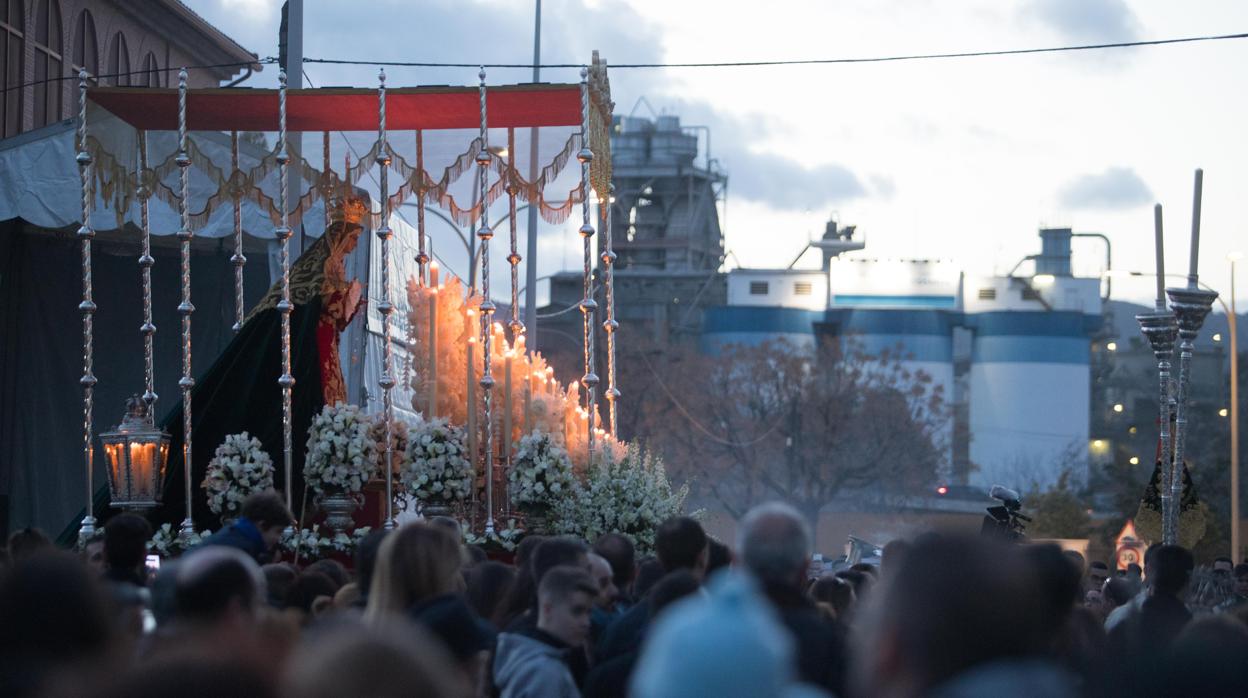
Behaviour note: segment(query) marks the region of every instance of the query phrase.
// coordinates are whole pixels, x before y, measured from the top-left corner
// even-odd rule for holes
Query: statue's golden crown
[[[330,214],[330,223],[340,223],[344,222],[356,224],[360,223],[368,212],[368,206],[364,199],[357,197],[340,197],[335,198],[331,203]]]

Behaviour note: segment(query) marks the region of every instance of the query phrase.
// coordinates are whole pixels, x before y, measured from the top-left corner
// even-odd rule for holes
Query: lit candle
[[[504,402],[503,437],[500,444],[504,461],[510,464],[512,436],[512,414],[513,410],[512,389],[512,371],[513,351],[509,349],[504,353]]]
[[[524,434],[530,434],[533,428],[532,421],[532,401],[533,381],[541,375],[537,373],[526,373],[526,378],[524,382]]]
[[[429,267],[430,286],[437,287],[439,283],[439,267],[436,261],[431,261]]]
[[[1161,309],[1166,308],[1165,281],[1165,274],[1163,232],[1163,223],[1162,204],[1156,203],[1154,209],[1155,238],[1156,276],[1156,308]]]
[[[1203,180],[1203,170],[1198,168],[1195,172],[1195,178],[1192,223],[1191,244],[1189,264],[1189,282],[1194,285],[1198,277],[1198,261],[1200,230],[1201,207]]]
[[[437,315],[438,288],[435,286],[430,289],[428,300],[429,330],[428,336],[429,356],[428,391],[428,415],[430,419],[436,418],[437,412],[437,355],[438,347],[437,326],[438,322]]]

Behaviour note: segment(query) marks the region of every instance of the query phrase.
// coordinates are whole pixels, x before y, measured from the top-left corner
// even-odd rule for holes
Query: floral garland
[[[308,431],[307,454],[304,470],[307,485],[320,496],[328,494],[352,494],[361,492],[364,486],[373,476],[376,465],[375,444],[369,434],[371,421],[358,406],[338,403],[332,406],[326,405],[320,413],[314,417]]]
[[[204,539],[213,534],[209,531],[193,532],[185,542],[177,531],[168,523],[164,523],[154,533],[153,537],[147,542],[147,549],[150,553],[159,555],[163,558],[175,557],[180,555],[200,544]]]
[[[224,518],[236,517],[240,514],[243,501],[251,494],[273,488],[274,467],[272,459],[263,449],[260,440],[245,432],[227,435],[222,444],[218,446],[207,467],[205,478],[201,485],[206,490],[210,511]]]
[[[400,479],[408,493],[425,504],[438,504],[458,502],[468,498],[471,494],[474,474],[473,466],[466,457],[465,434],[461,428],[451,425],[444,419],[439,418],[427,421],[422,421],[411,428],[408,433],[408,446],[403,459]]]
[[[371,527],[356,528],[352,533],[340,532],[331,536],[323,536],[320,532],[320,524],[311,527],[284,533],[279,545],[283,551],[297,555],[302,559],[313,561],[327,557],[335,553],[350,554],[357,548],[361,540],[371,532]]]
[[[511,502],[520,511],[537,515],[545,515],[562,499],[572,495],[577,484],[570,459],[566,451],[556,443],[550,434],[535,430],[520,439],[508,477]]]
[[[490,548],[498,548],[510,552],[514,552],[520,541],[526,533],[525,529],[518,527],[515,519],[508,519],[507,526],[503,528],[498,528],[494,531],[480,534],[475,533],[467,523],[463,524],[463,540],[465,544],[474,545]]]
[[[553,510],[556,530],[561,533],[577,535],[587,540],[594,540],[606,533],[615,532],[627,536],[642,553],[653,551],[655,530],[664,520],[681,514],[688,491],[687,485],[673,490],[667,478],[663,463],[651,453],[644,453],[636,446],[630,446],[623,459],[609,459],[594,465],[588,474],[586,484],[577,486],[574,496],[559,501]]]

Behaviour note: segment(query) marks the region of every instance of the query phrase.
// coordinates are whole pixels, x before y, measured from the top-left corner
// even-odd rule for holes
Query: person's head
[[[18,668],[33,679],[59,665],[99,656],[107,650],[110,640],[110,622],[105,600],[97,583],[91,578],[82,562],[71,554],[50,550],[20,558],[0,576],[0,664],[6,665],[7,672],[0,672],[0,693],[6,692],[5,679],[12,678],[11,672]]]
[[[1136,563],[1129,563],[1125,569],[1125,577],[1138,582],[1142,580],[1143,575],[1143,571],[1140,565]]]
[[[1207,615],[1194,620],[1187,625],[1173,643],[1167,663],[1165,684],[1157,695],[1209,696],[1248,696],[1248,673],[1243,672],[1248,660],[1248,626],[1225,615]]]
[[[1023,557],[1028,569],[1028,576],[1037,586],[1037,601],[1041,606],[1041,617],[1047,633],[1054,634],[1064,624],[1077,603],[1081,600],[1081,579],[1084,572],[1077,561],[1054,544],[1033,544],[1022,548]]]
[[[714,537],[708,536],[707,559],[707,567],[705,573],[707,578],[719,571],[729,568],[733,561],[733,552],[730,546]]]
[[[1072,550],[1065,550],[1061,552],[1076,566],[1081,578],[1087,570],[1087,565],[1086,558],[1079,552]]]
[[[322,607],[331,603],[339,588],[327,575],[310,567],[297,575],[287,592],[286,599],[286,607],[300,610],[309,615],[316,615]]]
[[[175,579],[176,620],[193,625],[219,625],[241,627],[254,625],[257,612],[266,597],[264,573],[253,559],[238,549],[224,546],[210,546],[200,548],[181,558]]]
[[[517,545],[515,553],[515,565],[518,570],[523,569],[531,563],[532,556],[538,545],[547,540],[547,536],[537,534],[525,536]]]
[[[1231,558],[1224,556],[1219,556],[1214,558],[1212,569],[1215,576],[1222,577],[1229,577],[1233,571],[1234,567],[1234,563]]]
[[[1187,584],[1194,566],[1194,560],[1190,551],[1178,545],[1163,545],[1154,552],[1151,561],[1145,562],[1149,567],[1149,580],[1154,593],[1173,596],[1177,596]]]
[[[839,619],[844,619],[849,609],[855,601],[855,595],[853,586],[849,581],[832,574],[824,574],[817,579],[810,589],[810,595],[814,601],[826,604],[832,608]]]
[[[1241,563],[1235,566],[1233,573],[1235,581],[1235,592],[1242,596],[1248,596],[1248,563]]]
[[[298,575],[297,571],[290,565],[286,563],[272,563],[264,565],[261,569],[266,581],[267,595],[267,601],[270,606],[276,609],[284,609],[288,603],[288,594]]]
[[[510,566],[500,562],[487,560],[474,566],[467,574],[467,601],[480,618],[494,623],[496,627],[502,628],[502,614],[504,602],[517,574],[516,570]]]
[[[634,584],[634,593],[636,598],[641,598],[647,595],[652,588],[664,575],[663,565],[655,557],[649,557],[642,560],[638,566],[638,570]]]
[[[1151,585],[1151,579],[1148,578],[1152,575],[1151,567],[1155,555],[1162,545],[1161,543],[1151,543],[1146,549],[1143,558],[1143,565],[1142,574],[1147,584]]]
[[[373,698],[403,698],[407,696],[431,696],[463,698],[472,694],[460,680],[459,672],[447,670],[454,662],[439,642],[415,623],[390,623],[372,626],[348,619],[338,619],[312,630],[291,658],[284,675],[285,695],[303,698],[337,698],[341,696],[369,696]]]
[[[135,571],[144,563],[147,551],[147,542],[151,535],[151,526],[143,517],[130,513],[122,513],[111,519],[105,526],[104,550],[106,565],[111,570]]]
[[[240,515],[252,522],[260,532],[267,549],[272,549],[280,541],[283,531],[294,522],[294,518],[282,498],[276,491],[268,490],[251,494],[244,500]]]
[[[363,595],[367,595],[371,587],[377,557],[382,543],[390,531],[381,528],[370,532],[362,538],[357,546],[355,554],[355,569],[357,577],[357,582]]]
[[[613,571],[613,582],[622,595],[630,593],[636,573],[635,547],[630,539],[620,533],[608,533],[598,537],[593,546],[593,552],[607,560]]]
[[[104,530],[99,530],[83,545],[82,559],[93,576],[99,577],[103,575],[107,569],[107,565],[104,550]]]
[[[599,607],[609,611],[614,608],[619,592],[614,583],[613,571],[609,562],[603,557],[595,553],[590,553],[588,557],[591,574],[599,590],[596,602]]]
[[[1093,561],[1088,565],[1087,580],[1089,589],[1101,590],[1105,582],[1110,576],[1108,565],[1105,562],[1099,561]]]
[[[553,567],[540,580],[538,592],[538,628],[554,636],[563,642],[574,647],[582,645],[588,637],[590,626],[590,614],[599,591],[591,576],[583,568],[569,565]]]
[[[739,524],[737,546],[743,566],[757,579],[765,585],[798,588],[804,583],[811,553],[811,538],[809,529],[803,517],[789,505],[777,502],[757,506],[748,512]]]
[[[326,558],[312,563],[305,568],[305,572],[317,572],[322,574],[329,578],[333,583],[335,592],[343,586],[350,582],[350,576],[346,569],[341,563],[336,560]]]
[[[487,551],[480,545],[473,544],[464,546],[468,565],[470,566],[482,563],[489,559]]]
[[[900,566],[911,546],[911,543],[905,539],[899,538],[890,541],[884,545],[881,558],[881,573],[886,574],[890,574]]]
[[[861,624],[854,670],[856,687],[861,695],[923,695],[933,692],[937,686],[974,667],[989,662],[1027,658],[1039,652],[1051,639],[1040,617],[1047,607],[1033,580],[1033,566],[1026,562],[1021,547],[977,537],[950,537],[934,535],[917,540],[899,569],[888,575],[881,590],[873,595]]]
[[[715,696],[723,698],[741,698],[761,696],[809,695],[792,691],[795,675],[794,640],[745,574],[724,571],[708,581],[707,594],[680,601],[668,607],[647,631],[630,687],[633,694],[650,698],[680,698],[686,696]]]
[[[375,567],[366,613],[371,622],[380,622],[387,614],[403,612],[416,604],[429,599],[458,591],[462,584],[459,541],[445,528],[424,522],[412,522],[404,525],[389,535],[382,544]]]
[[[658,559],[667,573],[681,569],[688,569],[700,578],[704,576],[707,564],[707,546],[708,538],[702,526],[695,520],[689,517],[673,517],[663,522],[655,532],[655,548]]]
[[[557,566],[566,565],[574,566],[589,571],[588,546],[580,539],[569,536],[560,536],[548,538],[540,543],[533,552],[531,563],[534,582],[540,587],[541,580],[547,572]]]
[[[39,552],[53,548],[51,540],[40,530],[36,528],[26,527],[11,534],[8,540],[8,550],[11,562],[15,564],[24,558]]]

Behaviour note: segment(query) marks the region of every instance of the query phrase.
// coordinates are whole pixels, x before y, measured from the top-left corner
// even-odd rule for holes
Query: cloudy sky
[[[618,113],[675,113],[686,123],[712,127],[714,156],[728,169],[730,180],[725,227],[728,248],[747,266],[784,266],[831,214],[866,234],[868,256],[952,258],[970,273],[1005,272],[1025,255],[1038,251],[1037,228],[1054,224],[1110,236],[1116,270],[1152,270],[1152,204],[1160,201],[1166,209],[1168,270],[1187,269],[1193,169],[1205,168],[1201,278],[1224,293],[1229,288],[1228,251],[1248,251],[1248,97],[1242,87],[1248,40],[1107,51],[876,64],[739,68],[614,70],[610,76]],[[543,4],[543,62],[586,62],[594,48],[612,63],[806,59],[1005,49],[1234,33],[1248,30],[1248,3],[1226,0],[862,0],[727,3],[694,0],[546,0]],[[306,57],[449,62],[525,62],[532,58],[533,3],[516,0],[376,0],[364,2],[305,0]],[[183,0],[226,33],[260,56],[276,55],[281,0]],[[575,228],[543,229],[541,275],[577,260]],[[388,69],[390,84],[475,84],[473,69]],[[376,68],[309,64],[306,71],[313,84],[373,86]],[[1105,263],[1101,242],[1077,241],[1075,272],[1096,275]],[[1152,280],[1114,280],[1115,297],[1148,300]],[[527,82],[527,71],[493,70],[490,82]],[[574,82],[575,70],[550,70],[543,80]],[[277,72],[270,67],[246,84],[275,85]]]

